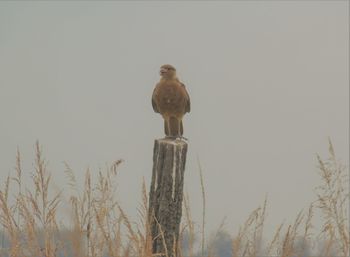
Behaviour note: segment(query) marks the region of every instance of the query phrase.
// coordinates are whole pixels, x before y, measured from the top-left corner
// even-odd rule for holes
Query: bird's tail
[[[180,134],[182,137],[183,133],[183,123],[181,119],[180,124]]]
[[[182,135],[181,127],[182,123],[181,125],[181,120],[177,119],[179,118],[174,117],[170,117],[169,120],[170,136],[177,137]]]

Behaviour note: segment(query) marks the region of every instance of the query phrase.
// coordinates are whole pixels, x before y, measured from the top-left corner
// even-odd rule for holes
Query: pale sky
[[[317,198],[313,189],[319,184],[316,154],[327,157],[328,137],[332,139],[337,155],[347,165],[349,160],[349,1],[240,1],[207,2],[146,1],[135,2],[109,1],[64,1],[58,2],[0,1],[0,176],[1,182],[13,170],[17,145],[21,150],[25,175],[29,179],[33,166],[35,141],[40,139],[56,188],[67,188],[63,162],[69,163],[81,181],[87,167],[94,171],[119,158],[126,160],[120,169],[117,198],[130,216],[136,218],[138,205],[141,201],[141,184],[144,176],[148,188],[151,177],[153,141],[164,136],[162,116],[153,112],[150,95],[159,79],[159,67],[166,62],[175,66],[191,97],[192,110],[184,119],[185,136],[189,139],[185,184],[190,196],[194,219],[200,223],[201,199],[197,160],[198,155],[203,169],[207,199],[207,218],[208,230],[216,229],[223,218],[227,217],[226,230],[235,233],[253,209],[263,202],[266,192],[269,198],[267,231],[272,230],[282,221],[292,222],[299,211]]]

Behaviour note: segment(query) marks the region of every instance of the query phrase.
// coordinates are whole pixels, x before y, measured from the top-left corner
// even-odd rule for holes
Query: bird
[[[190,98],[185,86],[177,77],[175,67],[169,64],[165,64],[160,67],[160,81],[156,85],[153,91],[152,98],[152,105],[154,112],[161,114],[164,120],[164,132],[166,138],[175,139],[179,138],[181,139],[185,139],[183,136],[183,126],[182,119],[185,114],[190,112],[191,108]]]

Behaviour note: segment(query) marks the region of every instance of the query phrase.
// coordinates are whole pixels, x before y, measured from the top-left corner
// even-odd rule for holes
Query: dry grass
[[[321,236],[326,239],[327,243],[324,251],[326,256],[332,255],[334,251],[341,256],[349,256],[349,222],[348,218],[349,194],[349,178],[347,173],[345,173],[345,167],[337,161],[334,149],[332,144],[329,140],[329,150],[330,156],[326,161],[322,160],[320,156],[317,156],[321,178],[324,183],[317,188],[318,203],[318,207],[322,212],[324,222]]]
[[[147,206],[148,202],[145,182],[142,183],[142,202],[138,210],[140,219],[136,222],[132,222],[116,200],[115,185],[121,160],[117,161],[104,171],[99,171],[97,181],[93,183],[89,169],[86,171],[83,189],[79,190],[74,173],[66,163],[66,173],[72,193],[69,200],[71,205],[70,224],[59,224],[57,216],[58,208],[61,208],[62,195],[51,191],[51,176],[47,169],[40,145],[36,142],[35,151],[35,169],[32,176],[31,190],[25,189],[22,180],[21,153],[17,150],[15,174],[13,178],[9,176],[0,192],[0,221],[10,246],[6,249],[1,249],[0,256],[23,257],[57,257],[61,256],[88,257],[126,257],[131,256],[146,257],[157,256],[152,254],[152,239],[150,235]],[[319,169],[323,184],[316,188],[317,198],[306,211],[299,212],[292,224],[281,224],[277,226],[275,234],[269,242],[263,244],[265,218],[268,200],[251,213],[236,235],[231,236],[231,257],[284,256],[349,256],[348,206],[349,202],[348,174],[346,168],[338,162],[331,142],[329,142],[329,158],[325,160],[317,156]],[[203,200],[203,215],[201,224],[197,230],[191,215],[189,196],[184,197],[184,216],[179,239],[186,241],[186,249],[178,246],[179,257],[220,256],[214,244],[222,232],[223,223],[213,237],[205,242],[205,191],[201,166],[200,169],[200,178]],[[323,219],[322,233],[316,234],[312,223],[317,212]],[[323,241],[322,247],[317,248],[313,242]],[[200,236],[199,248],[195,243],[198,233]]]

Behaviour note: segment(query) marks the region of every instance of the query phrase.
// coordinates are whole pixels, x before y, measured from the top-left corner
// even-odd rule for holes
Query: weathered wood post
[[[182,211],[184,174],[187,150],[187,143],[181,140],[161,139],[156,139],[154,144],[153,163],[152,180],[150,189],[149,204],[149,212],[150,230],[153,241],[152,250],[154,254],[161,254],[161,256],[178,257],[178,245],[179,233]]]

